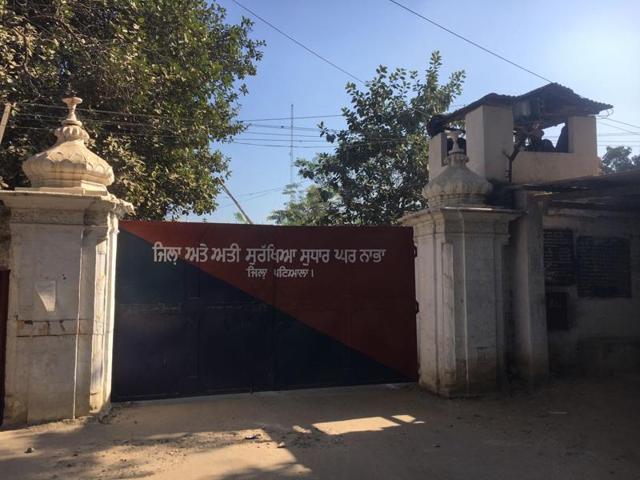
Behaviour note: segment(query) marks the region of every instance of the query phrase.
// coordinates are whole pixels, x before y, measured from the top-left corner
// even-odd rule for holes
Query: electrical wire
[[[262,132],[264,131],[254,130],[252,127],[247,129],[241,133],[247,133],[263,135],[274,136],[284,136],[290,139],[290,133]],[[312,138],[319,139],[321,138],[319,134],[315,135],[308,134],[294,133],[294,137],[299,138]]]
[[[267,196],[272,195],[277,192],[267,192],[256,196],[252,198],[242,200],[244,204],[245,203],[258,199],[263,198]],[[236,206],[235,203],[230,203],[217,207],[217,210],[219,210],[227,208],[234,206]]]
[[[343,114],[330,114],[326,115],[315,115],[287,117],[263,118],[254,119],[238,120],[241,122],[252,122],[273,121],[290,120],[292,117],[294,120],[299,119],[309,119],[324,118],[328,118],[343,117]]]
[[[149,128],[162,129],[171,131],[182,126],[177,123],[165,126],[160,124],[141,122],[130,122],[114,120],[109,120],[90,118],[81,118],[87,123],[94,123],[98,125],[110,125],[136,127],[136,126]],[[60,124],[54,120],[60,120],[60,117],[56,116],[44,115],[36,113],[27,113],[19,112],[14,115],[25,118],[31,118],[37,120],[43,120],[52,122],[56,127]],[[264,129],[285,129],[289,130],[292,127],[282,124],[278,125],[246,123],[246,127],[250,127]],[[319,132],[323,130],[318,127],[294,127],[294,130],[309,132]],[[335,132],[339,130],[326,128],[326,131]],[[290,134],[281,134],[288,136]]]
[[[323,139],[319,138],[314,140],[304,139],[283,139],[275,138],[277,139],[269,138],[254,138],[242,137],[242,140],[251,141],[255,141],[278,142],[292,142],[290,141],[301,143],[316,143]]]
[[[409,12],[435,26],[458,38],[479,49],[526,72],[539,78],[549,83],[554,83],[553,81],[519,64],[514,62],[487,48],[482,46],[470,39],[461,35],[450,29],[427,17],[399,2],[395,0],[388,0],[392,3]]]
[[[93,113],[100,113],[136,117],[154,118],[160,120],[171,120],[177,123],[186,124],[192,124],[199,121],[189,118],[166,115],[137,114],[131,113],[96,109],[76,108],[76,111],[92,114]],[[53,109],[66,111],[68,107],[27,102],[21,102],[17,105]],[[291,117],[275,117],[273,118],[241,119],[237,120],[238,123],[242,123],[251,124],[251,122],[258,122],[284,120],[290,120]],[[298,116],[292,117],[295,119],[314,119],[343,117],[343,114],[331,114],[327,115],[318,115]],[[59,116],[25,112],[19,112],[16,114],[21,116],[34,115],[44,118],[60,119]],[[107,123],[121,123],[123,121],[99,119],[88,117],[93,121]],[[133,124],[143,124],[140,122],[127,122]]]
[[[241,197],[252,197],[254,196],[272,192],[276,191],[280,191],[289,186],[291,184],[285,184],[283,185],[263,190],[246,193],[241,194],[237,194],[236,197],[240,198]]]
[[[251,129],[250,130],[238,133],[232,138],[245,142],[290,142],[290,134],[258,131]],[[136,137],[146,137],[152,135],[159,138],[179,138],[180,135],[167,128],[143,123],[135,123],[134,125],[142,126],[147,128],[152,127],[147,133],[141,132],[128,132],[126,131],[108,132],[113,135],[122,135]],[[404,140],[396,137],[368,137],[359,142],[353,140],[351,145],[373,144],[384,142],[399,142]],[[605,137],[619,137],[640,136],[640,132],[633,132],[614,125],[610,125],[611,127],[623,130],[623,133],[605,132],[598,134],[598,138]],[[293,141],[296,143],[314,143],[323,139],[320,135],[312,135],[296,133]],[[56,124],[52,124],[48,126],[38,127],[17,126],[9,127],[16,129],[32,129],[37,130],[50,131],[60,126]],[[280,136],[288,138],[262,138],[246,137],[251,134],[265,136]],[[267,128],[287,128],[283,125],[281,126],[261,126]],[[233,140],[219,140],[220,143],[233,143]],[[319,147],[326,148],[332,143],[330,141],[329,144],[315,145]],[[166,132],[154,133],[153,128],[160,130],[166,130]],[[557,135],[546,135],[545,138],[557,138]]]
[[[224,182],[221,182],[220,185],[224,191],[231,199],[237,208],[244,217],[249,224],[253,224],[254,223],[242,207],[241,205],[228,189]]]
[[[600,119],[600,121],[602,124],[612,128],[614,128],[623,132],[629,133],[632,134],[639,134],[640,136],[640,132],[634,132],[630,130],[620,127],[616,125],[613,125],[609,123],[606,123],[604,120]],[[611,121],[611,119],[607,119],[610,121]]]
[[[549,83],[554,83],[552,80],[501,55],[456,32],[410,8],[396,0],[389,0],[390,2],[448,33],[485,52],[511,65],[536,77]],[[603,116],[599,116],[599,118],[605,118],[610,121],[635,128],[640,128],[640,126]]]
[[[175,139],[180,137],[177,135],[161,135],[150,133],[111,132],[110,133],[111,135],[116,136],[139,137],[147,137],[152,136],[156,138],[171,138]],[[247,145],[265,147],[289,148],[289,145],[260,144],[248,142],[229,140],[231,141],[223,141],[218,143],[225,144],[232,144]],[[33,130],[44,131],[52,133],[54,128],[40,127],[12,126],[7,129],[24,130]],[[329,144],[323,145],[315,145],[311,146],[303,145],[298,146],[295,148],[311,148],[322,149],[335,148],[335,145]]]
[[[254,143],[260,141],[273,141],[273,139],[253,139],[240,137],[238,140],[231,140],[219,142],[222,146],[227,144],[269,148],[289,148],[289,145],[283,144],[276,144]],[[347,149],[352,149],[375,145],[382,145],[392,143],[398,143],[405,140],[401,138],[394,138],[392,139],[368,139],[361,141],[354,141],[350,143],[341,145],[340,148]],[[177,135],[160,135],[151,133],[110,132],[112,136],[134,137],[132,138],[141,137],[168,138],[175,139],[180,137]],[[304,145],[295,145],[299,149],[310,149],[323,150],[336,149],[338,146],[334,144],[328,143],[326,144]],[[631,141],[612,140],[606,143],[598,143],[598,146],[603,146],[615,143],[619,145],[631,146],[633,147],[637,146],[635,140]],[[35,130],[52,132],[53,128],[41,127],[11,126],[10,129],[27,130]],[[549,139],[556,138],[556,136],[545,136]]]
[[[256,13],[240,3],[236,0],[230,0],[235,4],[246,11],[253,16],[269,26],[276,31],[293,42],[297,45],[321,60],[328,64],[362,84],[365,84],[365,82],[350,72],[334,63],[325,57],[321,55],[289,35],[273,24]]]
[[[617,120],[614,119],[609,117],[610,116],[600,116],[599,114],[598,118],[601,119],[605,119],[612,122],[621,124],[629,126],[635,128],[639,128],[640,130],[640,126]]]
[[[262,147],[285,148],[289,148],[291,147],[288,145],[259,144],[239,141],[233,141],[228,143],[240,145],[255,146]],[[320,145],[314,146],[309,146],[305,145],[301,146],[297,146],[296,148],[307,148],[324,149],[335,148],[335,146],[329,144],[325,146]]]
[[[166,127],[146,122],[137,122],[101,119],[88,117],[84,118],[85,122],[98,124],[148,127],[172,129],[180,124],[187,125],[197,122],[191,118],[186,118],[162,115],[139,114],[106,110],[77,108],[76,110],[90,114],[95,113],[154,118],[160,120],[172,120],[174,126]],[[243,123],[248,127],[263,129],[275,129],[290,130],[290,126],[282,124],[274,125],[263,124],[254,122],[288,120],[292,117],[274,117],[270,118],[262,118],[238,120],[239,123]],[[612,122],[640,129],[640,126],[614,119],[609,116],[597,115],[597,118],[602,124],[629,134],[640,134],[640,132],[635,132],[616,125],[612,125],[605,122]],[[26,118],[60,120],[59,116],[28,112],[17,111],[14,115]],[[17,106],[31,106],[66,111],[67,107],[28,102],[21,102]],[[293,119],[335,118],[344,116],[340,114],[331,114],[329,115],[320,115],[298,116]],[[297,131],[318,132],[322,130],[317,127],[298,127],[292,128]],[[258,132],[263,135],[280,135],[289,137],[290,133],[275,134],[277,133]],[[340,130],[327,128],[329,132],[336,133]],[[316,135],[308,135],[311,139]],[[300,137],[307,135],[296,134]]]

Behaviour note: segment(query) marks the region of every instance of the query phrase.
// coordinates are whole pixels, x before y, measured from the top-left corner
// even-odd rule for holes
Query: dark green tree
[[[615,173],[640,168],[640,155],[631,156],[632,150],[630,147],[621,146],[613,147],[606,146],[606,152],[602,158],[602,169],[604,173]]]
[[[54,139],[50,132],[65,113],[58,109],[62,95],[71,91],[84,99],[78,114],[93,139],[91,148],[114,167],[116,182],[109,190],[136,205],[138,217],[156,219],[193,212],[201,215],[213,211],[220,184],[227,174],[227,158],[210,147],[211,141],[227,141],[244,128],[236,119],[239,95],[248,93],[242,79],[255,73],[262,43],[249,38],[251,23],[247,18],[235,25],[225,23],[225,10],[217,4],[203,0],[51,0],[34,2],[25,0],[0,1],[0,102],[15,102],[15,108],[0,149],[0,175],[12,186],[24,186],[27,181],[21,171],[21,163],[29,155],[50,146]]]
[[[428,147],[426,124],[433,114],[446,111],[461,91],[465,74],[461,70],[451,74],[446,83],[440,85],[441,55],[437,51],[432,53],[428,67],[423,77],[416,71],[397,69],[389,74],[387,67],[381,66],[376,70],[376,75],[362,90],[352,83],[347,84],[346,91],[351,97],[351,106],[342,109],[348,128],[337,132],[327,129],[321,123],[322,133],[328,141],[336,143],[335,153],[321,153],[311,161],[301,160],[297,162],[300,174],[315,183],[314,198],[320,198],[324,203],[323,208],[313,208],[322,216],[305,219],[294,216],[297,223],[350,224],[370,225],[395,223],[403,214],[426,206],[420,190],[428,181],[427,155]],[[297,214],[307,210],[298,208],[300,204],[295,202],[286,207],[297,209]],[[290,217],[281,212],[273,218],[277,221]]]

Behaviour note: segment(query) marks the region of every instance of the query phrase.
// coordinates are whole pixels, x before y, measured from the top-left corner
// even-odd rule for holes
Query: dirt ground
[[[600,380],[555,381],[536,393],[508,395],[469,400],[446,400],[434,397],[412,385],[373,386],[222,396],[120,405],[103,422],[93,421],[60,422],[15,430],[0,430],[0,478],[4,480],[95,479],[105,480],[138,478],[192,480],[274,478],[373,479],[640,479],[640,376]]]

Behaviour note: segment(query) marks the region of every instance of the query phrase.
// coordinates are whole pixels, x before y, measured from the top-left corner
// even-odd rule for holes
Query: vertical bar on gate
[[[2,424],[4,409],[5,386],[6,342],[7,329],[8,309],[9,280],[10,270],[0,270],[0,425]]]

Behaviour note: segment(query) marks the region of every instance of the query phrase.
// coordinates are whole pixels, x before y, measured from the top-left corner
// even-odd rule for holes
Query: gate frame
[[[0,270],[0,426],[3,422],[5,390],[5,380],[6,358],[7,336],[8,308],[9,285],[10,275],[10,270],[6,269],[4,270]]]

